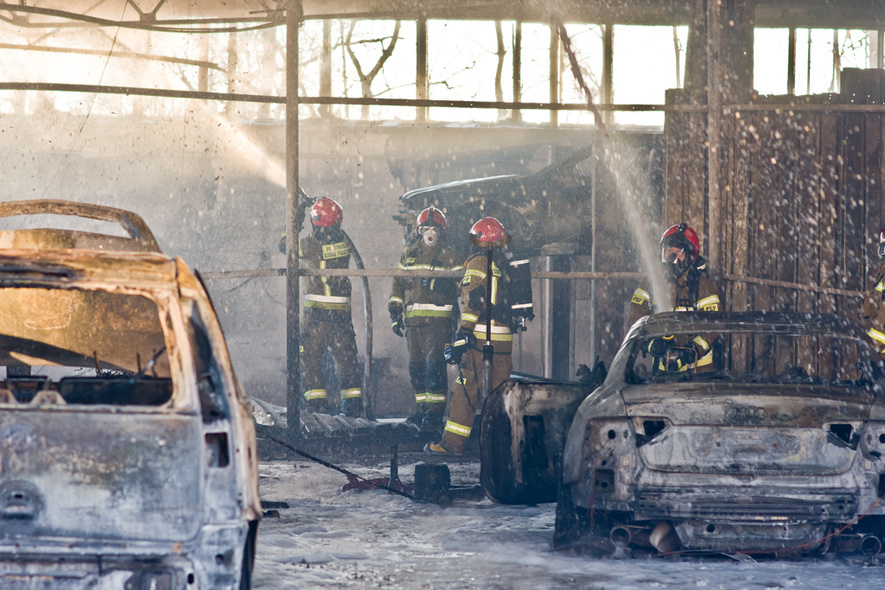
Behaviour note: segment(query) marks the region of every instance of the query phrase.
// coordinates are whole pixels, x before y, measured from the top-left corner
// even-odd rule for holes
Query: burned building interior
[[[640,272],[638,233],[654,243],[663,228],[683,220],[696,228],[729,310],[813,310],[852,313],[876,263],[871,243],[881,218],[881,5],[871,1],[707,2],[651,1],[522,3],[516,13],[507,3],[301,2],[297,67],[287,59],[287,3],[232,2],[78,3],[28,2],[5,14],[3,29],[7,71],[3,81],[6,199],[56,197],[130,207],[146,216],[165,249],[195,261],[218,302],[243,379],[255,396],[285,407],[285,391],[293,389],[287,353],[287,299],[298,299],[275,243],[297,217],[292,183],[296,179],[307,195],[336,197],[348,212],[344,227],[353,234],[364,259],[376,318],[384,316],[384,300],[400,244],[401,194],[440,183],[506,174],[528,176],[586,149],[586,158],[561,174],[546,214],[523,211],[521,222],[533,249],[538,317],[516,345],[515,369],[523,373],[568,380],[582,364],[611,359],[626,331],[624,308]],[[387,331],[375,330],[371,368],[378,416],[408,412],[404,360]],[[442,47],[473,36],[487,44],[459,62],[442,63]],[[603,138],[621,141],[618,169],[605,159]],[[577,84],[563,39],[568,40],[591,96]],[[617,173],[635,176],[628,198],[619,193]],[[568,183],[584,190],[583,202],[570,206]],[[650,69],[661,69],[663,52],[672,71],[651,80]],[[638,220],[624,214],[624,198],[633,199]],[[355,320],[361,351],[365,345],[365,321]],[[551,22],[565,23],[562,38]],[[298,86],[285,85],[297,73]]]
[[[389,329],[387,299],[404,243],[423,207],[440,205],[449,217],[449,240],[466,258],[470,225],[486,214],[500,218],[512,235],[512,246],[530,258],[535,318],[513,340],[513,373],[540,381],[575,382],[599,361],[609,366],[631,328],[626,317],[634,289],[659,254],[658,241],[665,228],[684,222],[695,229],[725,311],[823,313],[857,319],[878,267],[877,239],[885,217],[885,3],[881,0],[507,0],[28,0],[0,7],[0,133],[4,179],[2,200],[62,199],[129,209],[146,219],[163,253],[183,257],[201,276],[216,308],[239,380],[272,425],[288,431],[307,449],[345,450],[355,425],[304,417],[298,342],[305,281],[312,276],[349,276],[353,284],[353,322],[360,355],[367,421],[406,418],[414,409],[405,345]],[[338,274],[301,268],[297,248],[306,208],[321,195],[335,199],[344,209],[343,223],[360,260]],[[748,338],[727,351],[732,367],[757,367],[769,362],[833,365],[846,359],[797,348],[774,352]],[[394,435],[380,443],[409,443]]]

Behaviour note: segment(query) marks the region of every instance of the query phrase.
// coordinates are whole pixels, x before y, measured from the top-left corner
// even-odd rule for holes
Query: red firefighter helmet
[[[475,246],[490,249],[498,247],[506,246],[509,241],[510,237],[506,232],[504,227],[498,220],[493,217],[486,217],[476,222],[471,229],[469,233],[470,240]]]
[[[686,250],[692,263],[696,261],[700,250],[700,242],[697,233],[689,226],[685,222],[672,226],[665,231],[661,238],[660,243],[662,250],[662,260],[664,251],[672,247]]]
[[[425,227],[432,227],[434,226],[442,228],[443,230],[447,229],[447,225],[445,215],[438,209],[432,206],[425,209],[417,216],[416,223],[416,228]]]
[[[312,206],[310,212],[310,218],[312,225],[320,227],[330,227],[343,221],[343,210],[337,202],[327,197],[319,197]]]

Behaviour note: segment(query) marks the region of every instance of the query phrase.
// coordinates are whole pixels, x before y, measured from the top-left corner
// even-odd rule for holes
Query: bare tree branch
[[[374,80],[392,54],[394,50],[399,37],[401,22],[395,21],[394,31],[390,37],[389,45],[385,48],[383,45],[385,38],[377,39],[371,41],[379,43],[384,47],[381,55],[373,67],[369,72],[364,74],[360,63],[353,49],[353,34],[357,21],[352,21],[348,31],[345,44],[347,52],[356,69],[358,77],[360,81],[363,98],[368,98],[372,96],[372,92],[371,87]],[[363,104],[361,114],[362,119],[368,119],[370,106]],[[357,44],[369,42],[368,40],[361,40],[356,42]]]
[[[505,57],[507,52],[504,43],[502,25],[500,21],[495,21],[495,25],[497,41],[497,65],[495,79],[495,93],[496,101],[500,102],[504,102],[502,83],[502,77]],[[508,118],[508,111],[503,109],[499,109],[498,116],[498,120],[504,120]]]

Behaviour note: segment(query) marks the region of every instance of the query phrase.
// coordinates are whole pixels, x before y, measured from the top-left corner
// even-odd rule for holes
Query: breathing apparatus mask
[[[662,250],[662,265],[665,277],[671,282],[675,282],[689,269],[691,264],[688,253],[683,249],[678,250],[674,247],[664,247]]]
[[[437,226],[423,226],[418,229],[423,243],[428,247],[433,247],[437,245],[441,236],[441,229]]]

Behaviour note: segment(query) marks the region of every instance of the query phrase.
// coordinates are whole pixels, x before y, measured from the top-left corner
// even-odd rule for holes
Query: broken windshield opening
[[[0,292],[0,392],[0,403],[101,404],[158,406],[170,400],[173,390],[164,334],[157,305],[144,296],[78,289],[2,288]]]
[[[707,381],[727,381],[740,383],[815,385],[846,387],[865,387],[882,378],[882,367],[868,355],[868,344],[855,339],[834,336],[779,334],[765,334],[673,335],[648,337],[634,342],[626,374],[627,382],[634,384],[675,382],[692,380]]]

